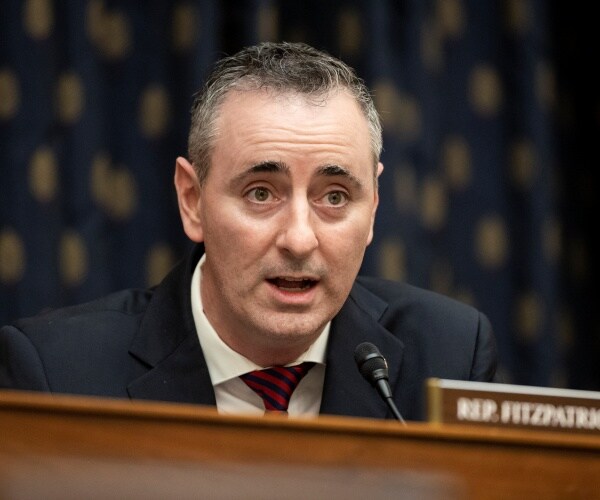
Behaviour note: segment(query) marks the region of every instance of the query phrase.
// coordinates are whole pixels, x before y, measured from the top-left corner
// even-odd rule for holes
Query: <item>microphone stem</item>
[[[403,418],[391,397],[386,397],[385,400],[394,415],[394,417],[404,425],[407,425],[405,420]]]
[[[376,380],[375,385],[376,388],[382,398],[387,404],[396,419],[405,425],[406,423],[399,411],[392,398],[392,392],[387,378],[380,378]]]

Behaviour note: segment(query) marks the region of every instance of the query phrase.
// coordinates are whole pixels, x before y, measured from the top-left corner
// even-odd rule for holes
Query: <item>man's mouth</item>
[[[277,287],[283,290],[288,291],[303,291],[313,287],[319,282],[313,279],[306,278],[279,277],[275,278],[267,279],[268,282]]]

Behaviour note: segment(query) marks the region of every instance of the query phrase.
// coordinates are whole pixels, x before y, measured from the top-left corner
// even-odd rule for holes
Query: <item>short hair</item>
[[[228,93],[233,90],[252,90],[267,89],[280,93],[298,93],[322,102],[333,92],[340,89],[346,90],[358,103],[368,123],[371,147],[374,163],[374,178],[382,148],[382,132],[381,123],[370,93],[363,80],[358,77],[353,69],[339,59],[303,43],[280,43],[267,42],[247,47],[235,54],[218,61],[201,91],[195,95],[191,111],[191,124],[188,142],[188,153],[201,185],[205,181],[210,165],[210,160],[217,130],[215,124],[220,107]]]

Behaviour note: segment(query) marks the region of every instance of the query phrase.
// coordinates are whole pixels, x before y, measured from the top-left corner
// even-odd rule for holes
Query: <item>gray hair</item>
[[[219,108],[230,90],[250,90],[267,89],[282,93],[290,92],[302,94],[313,99],[319,99],[322,103],[333,92],[339,89],[346,89],[359,105],[368,123],[372,153],[374,161],[374,177],[382,148],[382,130],[380,120],[369,91],[362,79],[358,77],[353,69],[338,59],[303,43],[278,43],[267,42],[245,48],[234,55],[218,61],[201,91],[195,95],[191,113],[191,125],[188,142],[188,155],[196,171],[200,184],[204,182],[208,173],[214,140],[217,133],[215,123],[218,116]]]

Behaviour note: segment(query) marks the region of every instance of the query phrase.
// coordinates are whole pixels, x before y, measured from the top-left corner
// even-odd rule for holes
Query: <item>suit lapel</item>
[[[361,375],[354,361],[354,350],[361,342],[371,342],[378,347],[388,362],[390,383],[393,390],[398,383],[401,362],[404,349],[403,343],[395,337],[377,322],[387,307],[387,304],[356,282],[349,297],[338,315],[333,319],[327,352],[326,363],[326,372],[321,409],[321,413],[363,417],[384,418],[389,415],[387,405],[382,400],[376,390]]]
[[[128,385],[128,392],[131,398],[215,405],[215,397],[207,366],[198,339],[191,309],[190,291],[192,274],[203,251],[203,247],[197,247],[187,260],[176,267],[155,290],[137,335],[130,349],[130,354],[149,367],[148,371]]]

